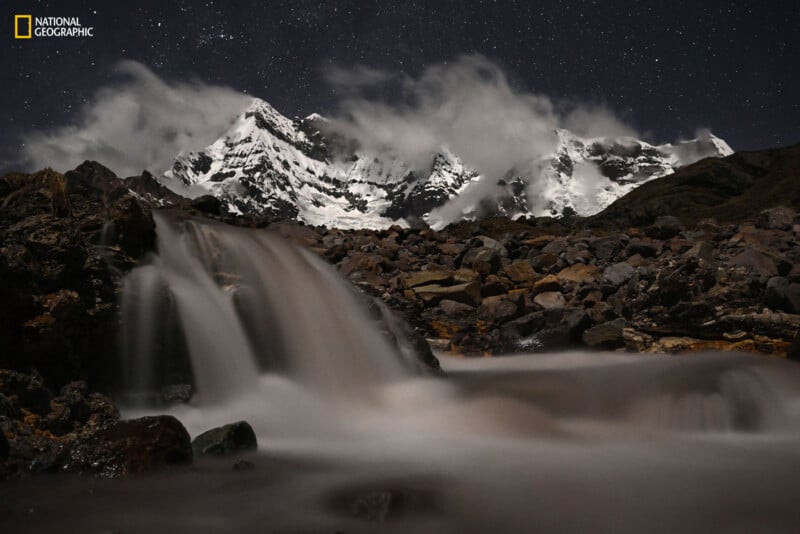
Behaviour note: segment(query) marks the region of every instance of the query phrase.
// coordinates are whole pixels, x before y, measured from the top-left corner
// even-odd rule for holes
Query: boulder
[[[138,419],[119,421],[100,431],[89,441],[79,444],[70,451],[70,458],[66,470],[97,471],[106,476],[126,475],[158,470],[167,467],[189,464],[194,460],[189,434],[180,422],[171,415],[142,417]]]
[[[619,318],[595,326],[586,330],[583,334],[582,338],[584,343],[592,347],[614,348],[622,345],[624,340],[623,335],[623,330],[627,325],[626,319]]]
[[[257,438],[252,428],[245,420],[209,430],[199,435],[192,441],[191,446],[195,454],[199,456],[225,456],[257,449]]]
[[[784,207],[777,207],[762,211],[757,217],[754,224],[758,228],[770,230],[792,230],[794,221],[797,214],[794,210]]]
[[[596,258],[603,261],[609,260],[616,256],[624,247],[625,243],[621,237],[617,236],[607,236],[605,237],[597,238],[590,241],[590,249]]]
[[[559,262],[559,258],[557,255],[550,253],[539,253],[537,252],[529,257],[532,266],[537,271],[546,271],[548,270]]]
[[[695,258],[700,259],[710,264],[714,262],[714,249],[712,245],[705,241],[699,241],[683,254],[684,257],[689,258]]]

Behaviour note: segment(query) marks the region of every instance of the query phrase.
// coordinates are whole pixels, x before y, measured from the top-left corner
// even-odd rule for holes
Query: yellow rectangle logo
[[[15,39],[31,39],[33,34],[32,23],[32,15],[28,14],[29,15],[14,15],[14,27],[15,31],[14,35]],[[20,30],[20,22],[26,20],[27,20],[27,32],[23,34]]]

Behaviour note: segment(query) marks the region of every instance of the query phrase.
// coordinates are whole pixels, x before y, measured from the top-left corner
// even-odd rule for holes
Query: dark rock
[[[8,459],[10,448],[9,442],[1,428],[0,431],[0,461],[4,461]]]
[[[616,256],[625,246],[625,241],[617,236],[608,236],[594,239],[590,241],[590,248],[597,259],[605,261],[609,260]]]
[[[559,292],[549,291],[535,295],[534,300],[535,304],[545,309],[551,309],[562,308],[567,304],[565,299]]]
[[[509,279],[518,284],[531,283],[538,276],[528,260],[517,260],[503,267],[503,271]]]
[[[653,224],[645,229],[645,234],[650,237],[663,240],[671,238],[677,235],[684,230],[684,226],[678,218],[673,216],[661,216],[656,218]]]
[[[241,421],[206,431],[199,435],[192,441],[191,446],[197,456],[225,456],[256,449],[257,445],[256,436],[251,426],[247,422]]]
[[[172,416],[163,415],[116,422],[102,430],[89,441],[78,445],[70,453],[70,460],[66,467],[69,470],[90,470],[99,472],[106,476],[117,476],[158,470],[167,467],[192,463],[193,458],[191,442],[188,432],[178,420]]]
[[[488,320],[500,322],[518,317],[524,310],[524,301],[522,293],[514,293],[488,297],[483,299],[481,304],[477,311],[479,317]]]
[[[624,341],[623,336],[623,330],[627,325],[626,319],[620,318],[603,323],[588,329],[584,332],[582,338],[585,344],[594,347],[613,348],[622,346]]]
[[[487,276],[481,289],[481,296],[485,298],[486,297],[501,295],[506,294],[511,289],[512,285],[511,281],[506,278],[491,274]]]
[[[728,264],[737,267],[741,267],[745,269],[754,277],[766,280],[779,274],[777,267],[772,258],[765,254],[754,249],[748,248],[733,258],[728,261]]]
[[[758,228],[772,230],[792,230],[793,225],[796,214],[794,210],[784,207],[777,207],[764,210],[758,216],[755,221],[755,226]]]
[[[221,202],[218,198],[211,195],[203,195],[192,200],[190,204],[190,207],[198,211],[212,215],[220,215],[222,206]]]
[[[459,316],[468,315],[474,311],[476,307],[447,299],[440,301],[439,306],[446,315],[453,316]]]
[[[612,286],[617,287],[625,283],[633,276],[636,271],[636,269],[628,263],[622,262],[623,263],[618,263],[608,266],[603,272],[603,282]]]
[[[626,248],[627,254],[631,256],[638,254],[644,258],[651,258],[659,255],[661,250],[661,243],[647,239],[643,239],[635,238],[630,241]]]
[[[689,258],[691,257],[700,259],[710,264],[714,262],[714,249],[712,245],[705,241],[699,241],[687,251],[682,256]]]
[[[160,401],[166,405],[187,403],[191,400],[193,393],[193,387],[189,384],[174,384],[163,387],[159,392]]]
[[[477,282],[470,282],[446,287],[435,285],[427,285],[414,288],[413,291],[428,304],[433,305],[442,300],[451,300],[473,306],[479,305],[481,301],[480,286]]]

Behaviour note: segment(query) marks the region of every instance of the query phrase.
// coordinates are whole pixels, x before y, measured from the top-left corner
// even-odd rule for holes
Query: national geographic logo
[[[79,17],[35,17],[30,14],[16,14],[14,17],[14,35],[15,39],[23,39],[57,37],[94,37],[94,27],[86,27],[81,24]]]

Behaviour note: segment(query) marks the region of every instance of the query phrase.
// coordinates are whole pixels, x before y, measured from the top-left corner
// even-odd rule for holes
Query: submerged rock
[[[197,436],[191,443],[192,448],[197,456],[227,456],[238,453],[257,449],[257,438],[251,426],[245,420],[209,430]]]

